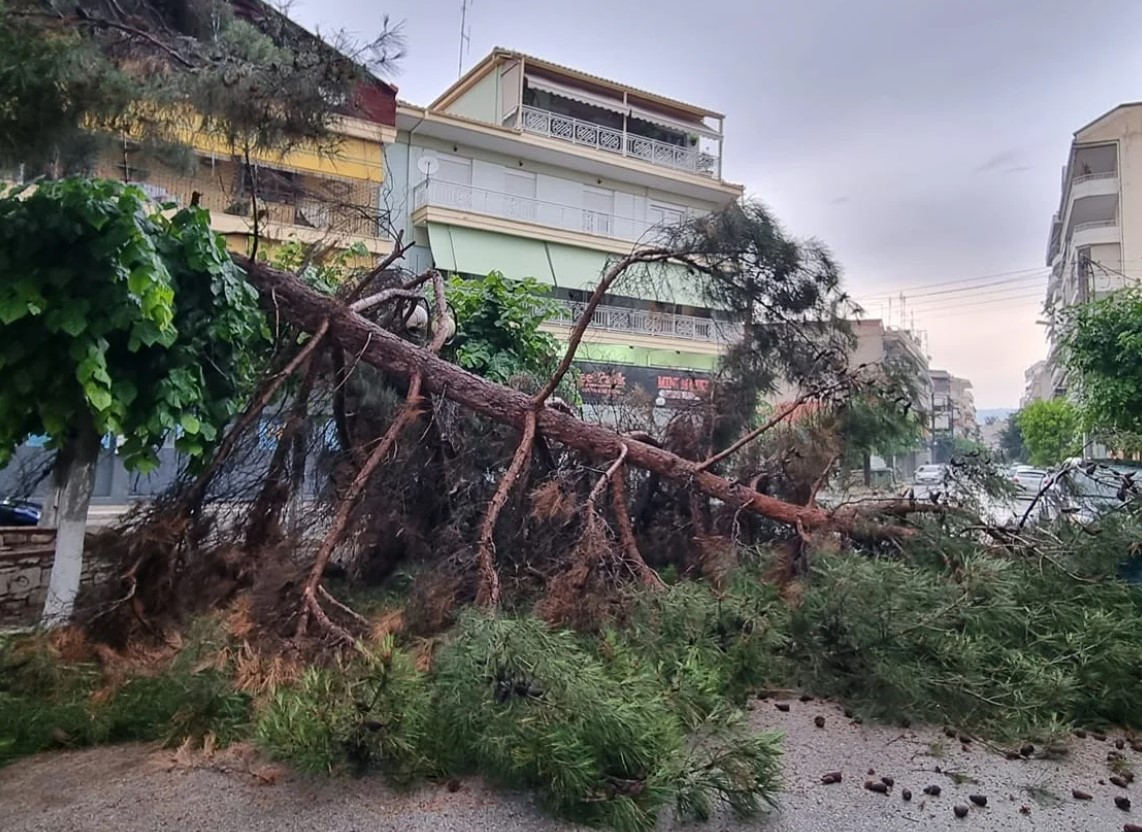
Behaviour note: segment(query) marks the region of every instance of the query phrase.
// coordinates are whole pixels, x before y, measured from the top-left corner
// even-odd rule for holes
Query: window
[[[432,186],[432,196],[445,206],[469,210],[472,206],[472,161],[463,157],[438,157],[439,167],[433,178],[436,184]]]
[[[535,174],[527,171],[505,169],[504,192],[504,210],[506,216],[517,219],[532,221],[536,220],[536,203],[537,183]]]
[[[300,177],[297,173],[261,165],[247,165],[243,172],[243,192],[248,198],[256,188],[257,199],[266,202],[290,205],[294,204],[301,191]]]
[[[647,218],[652,226],[678,226],[684,221],[686,212],[684,208],[666,203],[651,202],[649,206]]]
[[[585,187],[583,194],[583,230],[590,233],[610,236],[613,232],[614,190]]]

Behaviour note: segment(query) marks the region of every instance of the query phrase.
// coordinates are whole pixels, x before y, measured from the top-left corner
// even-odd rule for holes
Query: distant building
[[[1060,204],[1052,219],[1045,262],[1051,269],[1046,295],[1049,323],[1049,347],[1046,372],[1050,380],[1051,397],[1063,394],[1067,388],[1066,373],[1060,362],[1059,347],[1061,337],[1059,312],[1067,307],[1093,300],[1142,279],[1142,138],[1142,101],[1120,105],[1076,131],[1062,176]]]
[[[1049,400],[1054,396],[1054,387],[1050,367],[1046,360],[1036,362],[1024,372],[1025,384],[1024,392],[1020,402],[1021,409],[1036,401]]]
[[[909,369],[915,374],[911,381],[916,394],[912,407],[919,413],[928,413],[932,397],[932,390],[927,357],[919,340],[911,331],[886,326],[882,319],[848,321],[855,339],[855,344],[849,356],[849,367],[892,364]],[[898,476],[909,477],[916,467],[929,461],[929,451],[925,446],[911,453],[899,455],[893,461],[874,457],[872,463],[874,469],[892,468]],[[768,399],[775,409],[791,403],[800,392],[794,384],[785,381]]]
[[[931,405],[931,421],[933,438],[938,439],[942,437],[951,438],[977,439],[979,431],[976,415],[972,385],[969,380],[957,377],[945,370],[933,369],[930,373],[932,394]]]

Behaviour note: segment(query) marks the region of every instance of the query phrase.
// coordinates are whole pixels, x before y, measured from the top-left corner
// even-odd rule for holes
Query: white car
[[[1047,472],[1029,465],[1016,465],[1012,472],[1012,480],[1018,489],[1022,492],[1037,494],[1043,485]]]
[[[947,466],[943,464],[926,464],[918,467],[915,471],[913,477],[913,482],[917,484],[940,484],[945,482],[947,475]]]

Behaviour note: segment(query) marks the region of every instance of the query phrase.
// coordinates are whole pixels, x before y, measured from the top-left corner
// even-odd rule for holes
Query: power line
[[[910,291],[923,291],[929,289],[974,282],[985,281],[1015,275],[1049,271],[1048,267],[1038,266],[1036,267],[982,275],[932,283],[908,286],[901,288],[889,288],[884,290],[896,297],[901,291],[906,294]]]
[[[970,296],[960,296],[948,298],[932,298],[916,304],[908,303],[898,311],[905,313],[910,312],[922,313],[935,312],[945,309],[960,306],[974,306],[982,303],[999,302],[1016,297],[1036,297],[1045,298],[1045,292],[1037,289],[1028,292],[1032,287],[1017,287],[1000,288],[978,293]],[[862,307],[867,310],[875,308],[884,309],[887,304],[880,303],[871,305],[867,304]]]
[[[906,297],[906,305],[908,309],[929,309],[938,308],[945,305],[966,302],[974,302],[978,300],[985,300],[1010,293],[1021,293],[1034,292],[1041,296],[1046,297],[1044,289],[1028,286],[1008,286],[978,292],[966,295],[942,298],[930,298],[915,302]]]
[[[1038,294],[1031,294],[1027,295],[1019,295],[966,304],[928,310],[922,310],[917,312],[922,321],[939,318],[949,314],[971,314],[982,307],[994,306],[998,304],[1006,304],[1021,307],[1027,306],[1032,301],[1042,302],[1042,296]]]
[[[892,295],[874,296],[874,299],[898,299],[902,293],[907,302],[913,299],[954,294],[970,293],[995,286],[1033,281],[1040,281],[1048,276],[1050,270],[1041,270],[1040,272],[1019,277],[998,280],[976,286],[965,286],[934,291],[910,292],[903,292]]]

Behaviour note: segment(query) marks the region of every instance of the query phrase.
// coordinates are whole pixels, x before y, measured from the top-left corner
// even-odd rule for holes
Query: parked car
[[[1128,498],[1123,486],[1123,475],[1129,473],[1132,477],[1136,471],[1125,466],[1083,462],[1069,462],[1057,471],[1051,473],[1043,480],[1042,515],[1045,519],[1064,517],[1083,524],[1091,524],[1107,512],[1121,507]]]
[[[0,527],[7,526],[33,526],[38,525],[41,515],[42,505],[31,501],[8,498],[0,501]]]
[[[1035,494],[1039,492],[1047,475],[1047,471],[1027,465],[1015,465],[1011,471],[1012,480],[1020,492]]]
[[[939,484],[944,483],[947,477],[947,466],[944,464],[926,464],[918,467],[915,471],[913,477],[913,482],[917,484]]]

